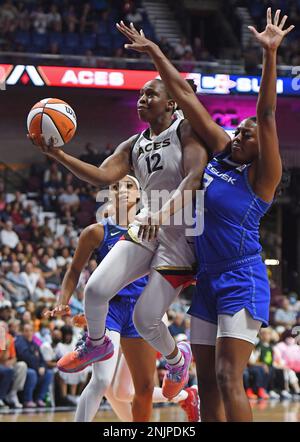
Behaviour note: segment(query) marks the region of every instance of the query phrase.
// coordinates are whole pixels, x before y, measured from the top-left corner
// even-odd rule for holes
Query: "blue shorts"
[[[250,263],[230,270],[228,269],[222,272],[200,271],[197,276],[197,282],[191,306],[188,312],[191,315],[212,323],[218,324],[218,315],[223,314],[233,315],[239,311],[245,308],[249,313],[253,319],[261,321],[263,326],[268,326],[270,297],[270,289],[266,267],[260,258]]]
[[[139,297],[126,296],[122,296],[116,295],[109,303],[109,308],[106,320],[106,327],[108,330],[118,332],[122,337],[127,338],[141,338],[136,329],[133,322],[133,311],[136,303]]]

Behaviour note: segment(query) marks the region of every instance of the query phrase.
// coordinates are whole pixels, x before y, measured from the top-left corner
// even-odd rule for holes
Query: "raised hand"
[[[142,30],[141,29],[139,33],[131,22],[129,28],[122,20],[121,22],[116,24],[117,29],[126,37],[127,37],[131,44],[125,44],[125,48],[127,49],[131,49],[140,52],[148,52],[150,49],[154,44],[152,41],[146,38]]]
[[[271,8],[267,8],[267,23],[266,27],[264,31],[260,33],[252,26],[248,26],[249,29],[254,35],[264,49],[275,50],[279,47],[284,37],[290,32],[294,29],[294,25],[289,26],[285,31],[283,28],[288,17],[286,14],[279,23],[281,10],[277,10],[274,17],[273,24],[272,21],[272,13]]]

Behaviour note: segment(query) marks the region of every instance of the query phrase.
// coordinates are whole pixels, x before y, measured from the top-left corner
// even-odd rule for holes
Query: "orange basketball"
[[[42,100],[41,100],[33,106],[28,115],[27,120],[27,128],[29,134],[35,134],[36,137],[39,144],[41,143],[41,133],[44,137],[47,144],[49,140],[52,136],[54,140],[54,146],[60,147],[71,140],[76,132],[77,124],[76,115],[72,107],[62,100],[53,98],[47,98]]]

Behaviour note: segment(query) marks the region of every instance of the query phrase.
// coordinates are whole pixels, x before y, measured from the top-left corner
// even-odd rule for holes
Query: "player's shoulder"
[[[176,131],[179,139],[182,144],[187,140],[185,139],[192,137],[196,137],[196,135],[192,128],[191,124],[190,123],[187,119],[183,118],[181,118],[177,125]]]
[[[105,226],[101,223],[95,223],[88,226],[83,229],[80,235],[80,240],[83,241],[87,241],[91,244],[96,244],[96,245],[103,240],[104,236],[104,232]]]
[[[129,137],[129,138],[121,142],[118,146],[115,151],[115,154],[125,153],[129,155],[132,149],[132,148],[140,134],[136,134]]]

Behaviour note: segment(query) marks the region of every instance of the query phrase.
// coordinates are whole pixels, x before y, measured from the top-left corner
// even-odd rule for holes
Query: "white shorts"
[[[194,344],[215,346],[217,338],[224,337],[229,337],[244,340],[249,342],[255,344],[257,335],[262,324],[262,322],[252,318],[246,309],[243,309],[233,315],[228,315],[222,314],[218,316],[218,325],[205,321],[194,316],[191,317],[191,343]]]
[[[139,225],[133,223],[128,230],[125,239],[130,240],[140,245],[153,253],[153,259],[150,266],[163,275],[173,275],[176,280],[177,275],[183,280],[186,276],[186,280],[193,278],[196,259],[194,251],[194,243],[193,238],[185,237],[185,228],[176,228],[168,227],[160,228],[157,236],[158,237],[151,241],[145,241],[138,238]]]

